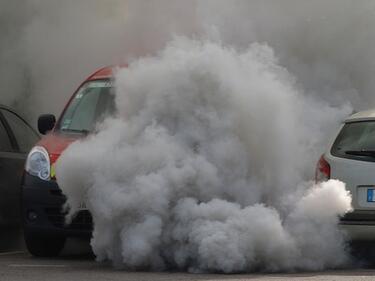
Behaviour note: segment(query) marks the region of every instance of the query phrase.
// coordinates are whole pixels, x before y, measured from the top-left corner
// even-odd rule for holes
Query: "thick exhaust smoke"
[[[316,270],[347,265],[349,259],[345,249],[345,235],[337,228],[338,217],[351,209],[351,198],[342,182],[332,181],[318,185],[305,181],[312,172],[311,163],[315,162],[330,130],[352,110],[346,105],[334,108],[318,99],[306,95],[296,87],[295,78],[284,68],[279,65],[271,48],[266,45],[252,44],[247,50],[239,51],[208,41],[176,38],[159,55],[134,61],[127,69],[119,70],[116,76],[116,100],[118,116],[105,122],[97,134],[73,144],[63,153],[56,167],[58,183],[68,198],[69,216],[73,216],[82,201],[86,203],[94,219],[94,231],[91,243],[98,260],[111,260],[116,267],[159,270],[174,268],[195,272],[204,271],[235,272],[262,270],[270,271],[291,270]]]
[[[263,0],[238,0],[229,4],[226,0],[208,0],[201,3],[199,11],[202,17],[209,26],[213,26],[225,43],[245,48],[252,42],[266,42],[274,48],[282,65],[287,67],[290,72],[297,76],[298,81],[309,94],[320,97],[334,106],[349,101],[353,104],[355,110],[359,110],[370,107],[375,105],[374,93],[374,81],[372,77],[375,70],[373,61],[375,38],[374,24],[375,2],[368,0],[359,2],[351,0],[335,1],[328,2],[323,0],[311,1],[303,1],[289,0],[283,1]]]
[[[1,0],[0,5],[0,82],[2,86],[0,97],[0,103],[16,108],[31,120],[35,120],[39,114],[48,112],[59,114],[68,99],[80,83],[91,73],[98,68],[131,60],[141,55],[147,55],[163,47],[168,40],[175,34],[193,34],[196,24],[194,9],[185,1],[161,0],[157,2],[149,1],[138,1],[116,0],[107,1],[95,0],[64,1],[54,0]]]
[[[356,1],[352,0],[312,1],[287,0],[280,2],[272,0],[236,0],[232,1],[218,0],[193,1],[173,0],[148,1],[138,0],[112,0],[103,2],[99,0],[60,1],[56,0],[1,0],[0,5],[0,82],[2,86],[0,102],[16,107],[31,119],[44,112],[59,113],[70,95],[86,76],[99,67],[131,60],[137,57],[156,53],[175,35],[193,36],[199,38],[219,39],[225,44],[244,50],[253,42],[266,42],[273,48],[280,59],[280,63],[296,76],[300,87],[310,95],[317,96],[334,106],[350,102],[356,111],[375,105],[373,75],[375,68],[373,61],[375,39],[374,22],[375,3],[371,0]]]
[[[131,62],[129,69],[120,71],[116,77],[118,117],[105,122],[97,135],[71,146],[62,157],[58,167],[58,180],[68,197],[72,215],[81,201],[86,201],[95,219],[95,229],[92,245],[99,260],[109,259],[118,266],[161,269],[171,267],[186,269],[230,272],[234,271],[312,269],[341,266],[347,262],[343,237],[336,227],[336,217],[350,209],[350,200],[341,183],[331,182],[316,186],[306,180],[311,179],[316,161],[326,146],[330,135],[350,112],[374,106],[374,74],[375,6],[374,1],[335,0],[331,1],[269,0],[144,1],[140,0],[86,0],[72,1],[44,0],[16,1],[0,1],[0,102],[14,107],[33,121],[40,112],[59,113],[74,90],[89,73],[104,65]],[[195,39],[178,39],[168,44],[175,35]]]

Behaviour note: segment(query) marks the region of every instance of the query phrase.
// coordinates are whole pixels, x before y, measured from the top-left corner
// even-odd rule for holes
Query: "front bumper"
[[[65,225],[65,215],[62,210],[63,204],[65,203],[66,199],[61,190],[55,181],[43,181],[38,178],[25,173],[23,180],[21,200],[22,208],[22,215],[24,231],[30,233],[34,233],[46,235],[56,235],[70,237],[91,237],[92,229],[93,225],[90,213],[86,210],[80,211],[69,225]]]
[[[345,215],[345,216],[340,219],[339,227],[347,233],[349,238],[353,241],[375,241],[375,211],[371,210],[356,210],[352,212]]]

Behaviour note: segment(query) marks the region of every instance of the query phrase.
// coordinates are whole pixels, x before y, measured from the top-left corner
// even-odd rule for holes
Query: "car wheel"
[[[66,238],[61,236],[47,236],[25,233],[25,240],[26,246],[28,250],[33,256],[40,257],[51,257],[58,256],[64,247]]]

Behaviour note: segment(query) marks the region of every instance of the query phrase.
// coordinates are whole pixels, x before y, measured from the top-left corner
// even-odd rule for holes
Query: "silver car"
[[[340,219],[340,226],[347,231],[351,239],[355,241],[375,240],[375,109],[354,114],[345,120],[333,142],[330,144],[329,148],[322,156],[317,164],[316,175],[316,180],[319,181],[330,179],[337,179],[342,181],[346,184],[346,188],[351,192],[352,198],[353,212],[350,212]]]

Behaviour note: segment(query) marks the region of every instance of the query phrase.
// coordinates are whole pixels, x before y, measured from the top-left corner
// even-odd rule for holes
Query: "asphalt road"
[[[11,251],[0,253],[0,281],[65,281],[69,280],[90,281],[103,280],[107,281],[116,280],[122,281],[133,280],[141,281],[146,280],[231,280],[235,281],[244,280],[270,280],[274,281],[281,280],[345,280],[375,280],[375,269],[362,269],[340,270],[309,273],[277,274],[243,274],[239,275],[199,274],[193,274],[173,272],[132,272],[116,270],[109,265],[95,262],[94,258],[90,252],[88,244],[76,241],[71,241],[61,257],[52,259],[45,259],[35,258],[31,256],[25,251]]]
[[[312,273],[278,274],[253,274],[229,275],[207,274],[168,273],[146,272],[130,272],[115,270],[107,265],[100,264],[95,262],[92,257],[83,255],[69,255],[56,259],[37,259],[24,252],[9,252],[0,254],[0,281],[19,281],[23,280],[32,281],[56,281],[77,280],[84,281],[103,280],[107,281],[112,280],[119,280],[123,281],[132,280],[136,280],[140,281],[147,280],[236,280],[270,280],[274,281],[281,280],[375,280],[375,269],[363,270],[343,270]]]
[[[22,243],[22,236],[17,236],[17,232],[9,232],[8,230],[7,235],[0,235],[0,281],[65,281],[69,280],[90,281],[98,280],[111,281],[122,280],[120,281],[135,280],[139,281],[148,280],[231,280],[235,281],[249,280],[253,281],[260,280],[270,280],[274,281],[283,280],[334,280],[338,281],[345,280],[375,280],[375,267],[368,269],[352,269],[318,272],[308,273],[276,274],[235,274],[231,275],[219,274],[192,274],[176,272],[132,272],[117,270],[113,269],[110,265],[96,262],[90,250],[89,242],[75,240],[69,240],[60,258],[48,259],[33,258],[25,249]]]

